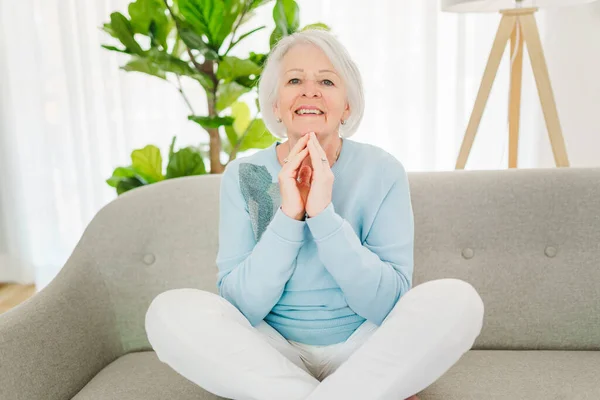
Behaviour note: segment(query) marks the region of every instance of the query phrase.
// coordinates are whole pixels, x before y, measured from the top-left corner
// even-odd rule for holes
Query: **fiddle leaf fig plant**
[[[197,124],[200,132],[198,146],[188,146],[175,150],[176,136],[172,137],[168,155],[164,159],[159,148],[154,143],[132,151],[130,165],[115,168],[112,175],[106,182],[120,194],[141,186],[179,177],[223,172],[226,165],[240,153],[253,149],[262,149],[271,145],[276,139],[267,129],[260,115],[260,110],[253,115],[247,103],[239,98],[250,92],[256,104],[257,86],[267,54],[250,51],[246,59],[234,56],[229,53],[239,43],[267,26],[244,29],[259,7],[274,5],[272,14],[275,27],[269,38],[269,49],[273,47],[281,38],[300,30],[299,5],[293,0],[136,0],[128,5],[128,16],[115,11],[101,29],[111,37],[114,43],[101,45],[107,50],[126,54],[129,60],[119,68],[125,71],[146,74],[170,83],[180,94],[189,111],[188,120]],[[204,96],[207,106],[203,111],[194,109],[189,99]],[[325,23],[308,24],[303,29],[330,29]],[[184,89],[182,80],[192,81],[194,90]]]

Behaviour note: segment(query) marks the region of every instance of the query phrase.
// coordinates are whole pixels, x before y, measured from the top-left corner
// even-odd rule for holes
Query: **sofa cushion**
[[[126,354],[102,369],[72,400],[163,400],[167,399],[188,400],[216,400],[221,398],[209,393],[177,373],[167,365],[161,362],[153,351]]]
[[[588,351],[530,351],[474,350],[466,354],[459,362],[437,381],[419,395],[422,400],[504,400],[508,399],[553,400],[563,399],[590,400],[600,398],[600,381],[596,378],[600,367],[600,352]],[[221,398],[211,394],[179,375],[165,364],[159,361],[154,352],[142,352],[125,355],[106,367],[85,386],[73,399],[78,400],[159,400],[165,399],[192,400],[216,400]]]
[[[568,399],[585,400],[600,400],[600,381],[597,376],[600,369],[600,351],[532,351],[472,350],[463,356],[460,361],[419,396],[421,400],[499,400],[516,399],[539,400],[564,400]]]

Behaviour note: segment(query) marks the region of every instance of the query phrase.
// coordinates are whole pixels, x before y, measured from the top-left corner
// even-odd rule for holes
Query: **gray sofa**
[[[486,305],[484,327],[472,350],[436,382],[420,394],[421,400],[544,399],[600,399],[600,169],[568,169],[490,170],[409,173],[416,224],[414,284],[445,277],[464,279],[475,286]],[[215,291],[219,175],[171,180],[129,192],[104,207],[91,222],[60,274],[36,296],[0,317],[0,399],[5,400],[92,400],[217,399],[162,364],[150,347],[144,331],[144,314],[153,297],[168,289],[187,287]]]

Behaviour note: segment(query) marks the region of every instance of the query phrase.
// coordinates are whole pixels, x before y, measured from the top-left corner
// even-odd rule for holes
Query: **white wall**
[[[542,40],[557,104],[558,111],[570,161],[572,167],[600,167],[600,0],[593,3],[564,8],[540,11],[538,20],[542,26]],[[537,142],[537,167],[554,167],[554,161],[546,129],[543,125],[534,129]],[[523,68],[530,68],[530,64],[525,64]]]

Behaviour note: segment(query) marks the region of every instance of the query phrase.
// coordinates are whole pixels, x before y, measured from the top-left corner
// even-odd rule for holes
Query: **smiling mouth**
[[[304,116],[319,116],[324,115],[324,112],[321,111],[316,109],[299,109],[295,111],[296,116],[297,115]]]

